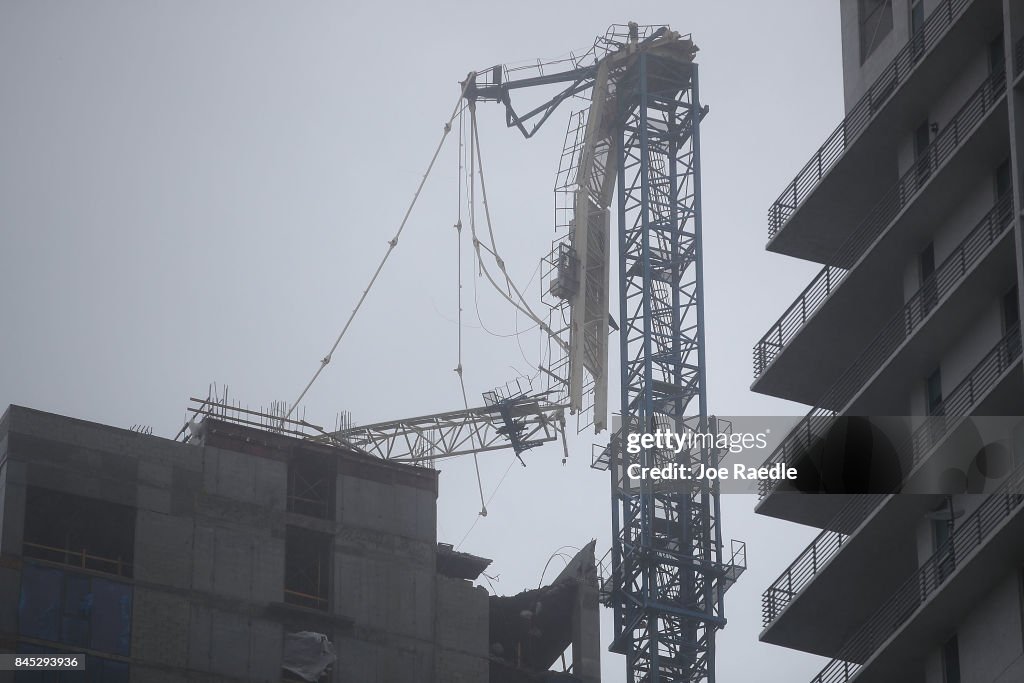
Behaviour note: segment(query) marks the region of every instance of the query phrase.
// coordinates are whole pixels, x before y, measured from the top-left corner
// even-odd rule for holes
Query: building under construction
[[[51,679],[134,683],[295,681],[496,682],[555,681],[597,683],[600,679],[599,607],[593,543],[586,546],[548,586],[501,598],[472,583],[491,562],[437,542],[436,507],[439,473],[434,469],[389,462],[359,451],[260,426],[253,414],[225,410],[200,416],[182,442],[11,405],[0,420],[0,652],[85,655],[85,672],[50,673]],[[40,672],[7,673],[0,680],[41,681]]]

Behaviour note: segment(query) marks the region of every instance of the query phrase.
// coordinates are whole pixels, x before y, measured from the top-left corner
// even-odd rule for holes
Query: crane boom
[[[502,450],[511,448],[517,456],[529,449],[556,440],[564,422],[564,405],[548,403],[542,396],[528,395],[500,398],[492,392],[487,392],[484,406],[474,408],[420,416],[350,428],[328,434],[326,438],[340,440],[363,451],[387,460],[424,464],[441,459],[470,454]]]

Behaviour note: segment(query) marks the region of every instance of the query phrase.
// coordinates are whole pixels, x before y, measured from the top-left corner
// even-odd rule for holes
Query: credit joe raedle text
[[[781,462],[757,467],[737,462],[726,465],[720,464],[721,456],[730,453],[734,454],[746,451],[763,451],[767,448],[769,430],[758,432],[705,433],[693,431],[677,433],[670,430],[661,429],[651,432],[627,434],[625,451],[630,456],[636,456],[648,450],[669,458],[656,457],[652,466],[633,461],[627,467],[626,474],[632,480],[686,480],[793,481],[797,479],[797,468]],[[691,457],[699,453],[714,455],[708,459]]]

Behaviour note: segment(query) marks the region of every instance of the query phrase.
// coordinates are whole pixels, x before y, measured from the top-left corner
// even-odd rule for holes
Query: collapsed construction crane
[[[695,43],[667,27],[613,26],[584,57],[536,67],[538,74],[525,77],[500,65],[469,77],[463,91],[472,111],[480,100],[504,104],[507,124],[530,138],[562,102],[590,92],[590,106],[571,123],[556,189],[563,198],[555,213],[569,217],[550,257],[554,318],[566,321],[564,326],[551,325],[550,333],[569,336],[559,345],[568,349],[565,384],[571,412],[586,410],[584,394],[590,394],[595,431],[605,428],[607,409],[607,357],[612,203],[616,199],[621,424],[594,465],[611,471],[612,517],[612,568],[603,586],[607,602],[614,610],[614,639],[609,649],[625,655],[630,682],[715,681],[715,633],[725,625],[723,596],[742,568],[723,558],[718,483],[700,482],[680,487],[626,476],[630,463],[652,468],[672,462],[691,468],[716,465],[720,454],[707,447],[674,454],[645,448],[631,455],[622,446],[628,434],[662,429],[708,433],[716,428],[707,406],[701,229],[700,124],[709,109],[700,103]],[[522,113],[513,105],[513,91],[556,84],[569,84],[542,104]]]
[[[315,439],[338,442],[382,458],[429,466],[437,459],[511,448],[516,455],[564,435],[565,413],[590,414],[596,433],[608,428],[608,340],[612,329],[618,330],[620,415],[609,442],[592,464],[611,473],[612,525],[611,568],[602,579],[602,600],[614,610],[614,638],[608,649],[624,655],[630,683],[715,683],[715,633],[725,625],[724,595],[745,567],[745,548],[723,558],[718,482],[705,479],[669,483],[626,476],[630,464],[646,468],[675,465],[694,470],[717,466],[722,452],[704,445],[679,452],[654,448],[624,449],[627,436],[659,430],[713,434],[721,428],[708,410],[705,350],[701,212],[700,125],[709,108],[700,104],[695,43],[666,26],[613,26],[583,56],[528,66],[536,75],[502,66],[469,74],[461,89],[475,126],[476,103],[491,101],[505,105],[506,123],[530,139],[564,101],[589,96],[589,106],[572,115],[556,183],[556,241],[544,262],[549,321],[537,319],[523,299],[510,301],[533,318],[557,351],[540,370],[550,381],[549,390],[537,393],[530,387],[485,393],[485,406],[329,431],[290,416],[328,362],[370,290],[368,286],[333,347],[296,401],[271,415],[227,406],[225,400],[196,400],[195,417],[233,412],[238,422],[260,424]],[[526,112],[517,111],[511,95],[518,90],[561,85],[555,95]],[[618,324],[609,316],[613,210],[618,248]],[[408,218],[411,205],[370,284],[376,280]]]

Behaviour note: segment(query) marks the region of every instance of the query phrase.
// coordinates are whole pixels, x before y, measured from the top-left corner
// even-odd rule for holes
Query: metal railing
[[[60,548],[32,542],[23,541],[23,553],[25,557],[42,560],[78,568],[128,577],[132,577],[132,564],[125,561],[120,558],[110,558],[89,553],[87,549],[80,549]]]
[[[856,677],[862,667],[886,640],[898,632],[922,605],[942,587],[959,565],[970,559],[970,555],[987,541],[996,529],[1022,506],[1024,496],[1020,492],[1024,482],[1024,466],[1017,468],[1002,485],[954,530],[949,540],[938,548],[892,595],[841,648],[837,657],[831,661],[812,679],[811,683],[847,683]]]
[[[901,84],[905,81],[926,53],[944,37],[948,30],[968,6],[971,0],[943,0],[927,18],[919,32],[915,33],[878,77],[862,98],[852,107],[844,119],[771,206],[768,213],[769,239],[773,238],[794,213],[796,209],[817,186],[825,175],[865,129]]]
[[[328,610],[328,598],[323,595],[315,595],[286,588],[283,590],[285,603],[292,604],[313,609],[324,610]]]
[[[1024,36],[1016,43],[1014,55],[1015,74],[1018,76],[1024,73]]]
[[[910,442],[897,449],[898,454],[909,452],[910,458],[903,464],[907,473],[922,460],[924,455],[963,417],[967,416],[972,406],[985,396],[1006,369],[1021,357],[1021,334],[1019,324],[1006,333],[986,355],[943,400],[930,417],[913,432]],[[769,466],[778,462],[794,465],[804,453],[825,436],[836,418],[835,412],[816,409],[796,426],[787,436],[764,465]],[[763,479],[759,484],[759,500],[764,498],[779,484]]]
[[[995,103],[1005,92],[1006,74],[1003,69],[991,73],[971,95],[963,106],[899,180],[881,199],[825,266],[753,348],[754,379],[759,378],[785,345],[793,338],[811,316],[845,278],[848,272],[934,175],[939,168],[977,128],[993,108]]]
[[[850,535],[833,529],[847,529],[856,530],[887,495],[883,494],[856,495],[826,526],[825,530],[820,533],[796,559],[768,588],[762,595],[762,626],[766,627],[773,622],[798,592],[812,580],[831,558],[835,556]]]
[[[1007,195],[994,206],[924,282],[918,290],[879,332],[860,355],[843,373],[773,453],[766,464],[793,461],[788,459],[792,451],[805,448],[807,443],[824,434],[835,412],[832,407],[839,409],[848,404],[868,380],[921,325],[928,316],[960,283],[971,269],[1007,231],[1012,224],[1013,214],[1012,196]],[[763,479],[760,486],[766,494],[773,482]]]
[[[914,457],[912,465],[916,465],[921,461],[921,456],[929,451],[958,423],[959,419],[967,415],[971,407],[987,394],[989,390],[1002,375],[1021,355],[1021,332],[1019,326],[1015,326],[996,345],[986,356],[950,394],[945,397],[931,418],[914,431],[912,452]]]

